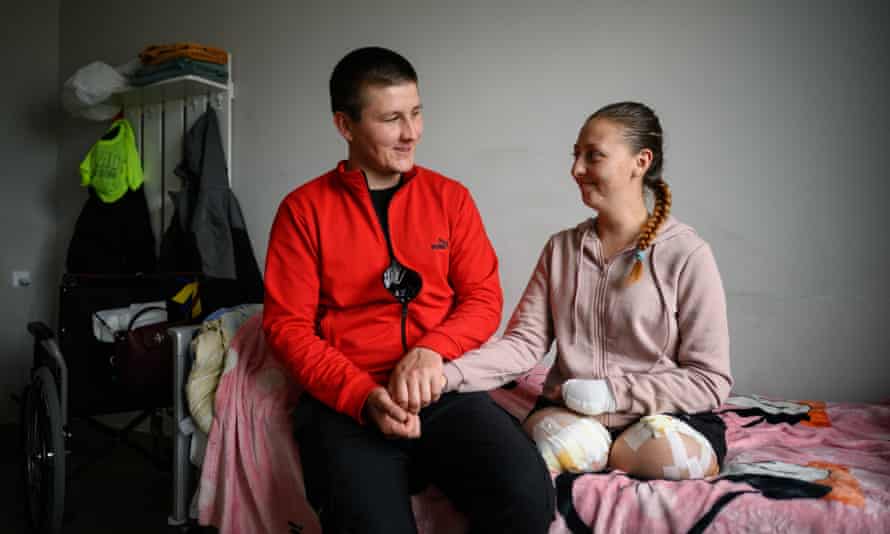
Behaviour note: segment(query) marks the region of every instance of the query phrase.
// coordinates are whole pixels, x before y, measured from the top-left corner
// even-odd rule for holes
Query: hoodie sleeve
[[[549,265],[552,249],[552,239],[544,249],[524,293],[512,315],[504,335],[446,364],[444,370],[447,381],[446,390],[465,392],[494,389],[528,372],[548,353],[554,337],[553,321],[550,310]]]
[[[369,374],[360,369],[338,350],[316,334],[316,326],[320,284],[318,272],[319,252],[312,228],[286,198],[280,207],[273,223],[268,247],[265,277],[265,290],[263,327],[267,340],[275,353],[299,384],[314,397],[337,411],[348,415],[360,422],[362,409],[369,393],[377,385]]]
[[[640,373],[606,378],[616,401],[616,412],[641,415],[677,412],[696,413],[715,409],[728,397],[732,384],[729,356],[730,350],[725,294],[715,260],[709,245],[703,244],[691,253],[679,276],[677,300],[677,322],[680,340],[677,352],[677,368],[657,373]]]
[[[486,233],[479,212],[468,191],[462,187],[456,218],[451,220],[451,250],[449,262],[449,281],[456,294],[454,309],[441,324],[425,333],[416,345],[434,350],[446,360],[457,358],[467,351],[477,348],[495,332],[500,323],[503,304],[503,298],[498,271],[498,259]]]

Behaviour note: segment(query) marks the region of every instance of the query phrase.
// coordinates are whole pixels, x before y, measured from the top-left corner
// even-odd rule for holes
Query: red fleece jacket
[[[393,368],[403,356],[401,337],[401,305],[384,289],[382,275],[391,259],[362,171],[347,171],[343,161],[335,169],[297,188],[282,201],[272,227],[266,261],[263,328],[269,343],[306,391],[332,408],[361,421],[361,411],[369,392],[378,385],[385,385]],[[403,182],[389,205],[389,228],[394,254],[402,264],[420,273],[423,289],[408,306],[407,335],[408,347],[426,347],[451,360],[478,346],[493,334],[500,322],[503,299],[498,273],[498,261],[471,196],[464,186],[429,169],[417,167],[403,176]]]

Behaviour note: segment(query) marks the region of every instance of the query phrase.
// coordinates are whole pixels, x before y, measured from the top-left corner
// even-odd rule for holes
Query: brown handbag
[[[136,328],[132,327],[142,314],[154,310],[166,310],[161,307],[145,307],[132,317],[127,329],[115,333],[115,354],[113,364],[118,386],[141,398],[154,399],[162,405],[172,402],[173,365],[172,339],[166,329],[176,325],[168,321],[161,322]]]

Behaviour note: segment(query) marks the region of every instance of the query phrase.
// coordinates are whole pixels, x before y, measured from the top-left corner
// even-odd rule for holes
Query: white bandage
[[[694,479],[703,478],[711,463],[712,448],[709,442],[698,432],[682,421],[666,415],[655,415],[641,418],[640,422],[624,433],[623,439],[633,451],[637,451],[642,444],[651,438],[665,437],[670,446],[674,464],[663,468],[664,478],[676,480],[687,478]],[[685,442],[680,438],[680,434],[690,436],[697,444],[700,452],[698,456],[689,457]],[[688,477],[684,477],[682,472],[684,468],[688,473]]]
[[[673,480],[679,480],[683,478],[681,469],[687,468],[689,473],[689,478],[701,478],[702,474],[695,458],[691,459],[687,456],[685,444],[680,437],[679,433],[672,429],[665,431],[665,435],[670,445],[674,462],[673,466],[665,466],[663,469],[665,478]]]
[[[616,408],[616,402],[605,380],[593,379],[569,379],[562,386],[562,396],[567,407],[577,412],[589,415],[596,415],[614,412]]]
[[[623,437],[624,441],[626,442],[630,449],[636,452],[643,443],[652,438],[653,434],[649,427],[641,422],[624,432]]]
[[[601,469],[605,464],[611,445],[611,437],[607,429],[597,421],[579,417],[567,424],[549,416],[542,419],[532,430],[533,438],[551,472],[567,471],[577,473],[588,472]]]
[[[563,470],[557,457],[556,454],[553,443],[547,438],[543,439],[535,439],[536,445],[546,464],[549,472],[554,473],[561,473]]]

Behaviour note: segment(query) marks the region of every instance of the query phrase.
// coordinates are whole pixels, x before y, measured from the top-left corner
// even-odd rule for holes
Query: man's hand
[[[445,384],[442,356],[433,350],[421,347],[415,347],[405,354],[393,371],[390,378],[388,390],[393,400],[401,407],[413,414],[417,414],[421,409],[438,400]]]
[[[373,422],[386,437],[415,438],[421,435],[420,420],[417,415],[407,412],[394,402],[385,388],[378,386],[371,391],[365,403],[364,410],[365,417]]]

